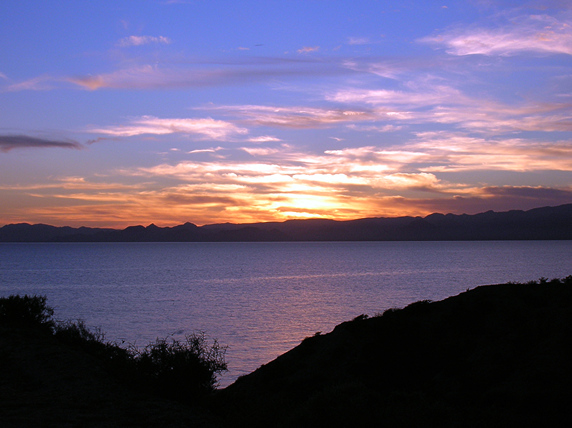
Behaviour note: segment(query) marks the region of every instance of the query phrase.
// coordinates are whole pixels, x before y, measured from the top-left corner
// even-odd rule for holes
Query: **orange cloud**
[[[556,187],[540,183],[535,187],[506,187],[489,181],[489,171],[542,172],[572,171],[572,145],[567,141],[552,143],[514,138],[509,139],[476,137],[459,132],[421,132],[408,144],[383,147],[369,146],[331,150],[315,154],[286,144],[264,147],[257,145],[230,150],[220,147],[181,152],[176,155],[184,158],[174,162],[163,162],[150,167],[123,168],[92,177],[62,177],[35,185],[19,186],[0,186],[0,198],[5,201],[20,200],[19,207],[4,215],[2,221],[21,220],[64,224],[91,218],[92,224],[120,226],[137,223],[155,223],[169,225],[190,221],[196,223],[277,221],[293,218],[320,217],[338,219],[399,215],[424,215],[435,211],[462,213],[504,207],[509,199],[516,209],[569,202],[572,191],[569,187]],[[460,171],[484,172],[479,184],[460,182],[455,174]],[[160,122],[148,126],[163,128],[165,124]]]

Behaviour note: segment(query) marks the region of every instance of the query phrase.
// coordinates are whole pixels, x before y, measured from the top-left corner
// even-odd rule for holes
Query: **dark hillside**
[[[480,287],[440,302],[417,302],[401,310],[388,310],[382,316],[367,319],[363,317],[341,324],[331,333],[305,339],[299,346],[230,386],[220,393],[221,407],[229,409],[229,420],[243,420],[254,426],[316,427],[323,426],[465,426],[567,426],[572,415],[572,389],[572,276],[565,281],[537,284],[510,284]]]

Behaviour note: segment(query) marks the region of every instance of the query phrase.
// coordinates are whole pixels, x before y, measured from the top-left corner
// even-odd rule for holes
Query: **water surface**
[[[230,371],[222,380],[223,385],[269,361],[295,346],[304,338],[318,331],[327,332],[340,323],[361,314],[373,315],[392,307],[401,307],[421,299],[439,300],[480,285],[566,276],[572,274],[572,241],[488,241],[484,242],[414,242],[200,243],[82,243],[0,244],[0,294],[44,294],[60,319],[84,319],[88,325],[101,327],[108,339],[143,346],[156,338],[172,334],[176,337],[202,330],[228,348],[227,355]]]

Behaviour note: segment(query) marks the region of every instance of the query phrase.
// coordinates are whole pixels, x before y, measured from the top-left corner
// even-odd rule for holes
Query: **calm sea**
[[[101,328],[108,339],[143,346],[158,337],[173,335],[178,338],[200,330],[228,347],[227,358],[230,371],[220,380],[223,386],[299,344],[302,339],[319,331],[326,333],[340,323],[361,314],[373,315],[392,307],[401,307],[421,299],[439,300],[479,285],[567,276],[572,274],[572,241],[491,241],[485,242],[354,242],[332,243],[122,243],[0,244],[0,296],[19,293],[46,295],[58,319],[83,319],[89,326]]]

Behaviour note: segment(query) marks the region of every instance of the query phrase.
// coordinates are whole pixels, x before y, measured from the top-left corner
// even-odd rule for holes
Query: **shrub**
[[[147,346],[135,356],[137,371],[150,379],[157,393],[163,396],[186,401],[214,391],[217,385],[217,375],[227,370],[225,359],[226,348],[220,347],[216,339],[209,348],[204,332],[186,336],[184,341],[162,339],[158,339]]]
[[[125,349],[114,343],[106,341],[100,329],[90,330],[82,320],[57,322],[52,319],[54,310],[46,304],[46,296],[13,295],[6,298],[0,298],[0,326],[41,328],[56,339],[59,343],[77,348],[99,360],[109,372],[135,387],[150,388],[163,397],[186,401],[197,398],[213,391],[217,385],[217,376],[228,369],[225,360],[226,348],[221,347],[216,340],[209,346],[203,333],[186,336],[185,341],[158,339],[141,350],[132,346]]]
[[[54,337],[61,343],[79,348],[102,361],[110,372],[125,379],[133,376],[134,370],[133,353],[126,349],[122,348],[115,343],[106,341],[103,333],[97,328],[93,331],[89,330],[83,320],[59,322],[54,326]]]
[[[15,327],[39,327],[44,329],[51,330],[54,326],[54,322],[52,318],[54,312],[52,308],[46,305],[47,296],[12,295],[6,298],[0,298],[0,325],[3,324]]]
[[[55,325],[54,332],[55,336],[64,342],[71,344],[75,343],[78,344],[88,342],[105,342],[104,334],[98,329],[92,331],[86,326],[83,320],[72,321],[68,320],[66,321],[59,322]]]

